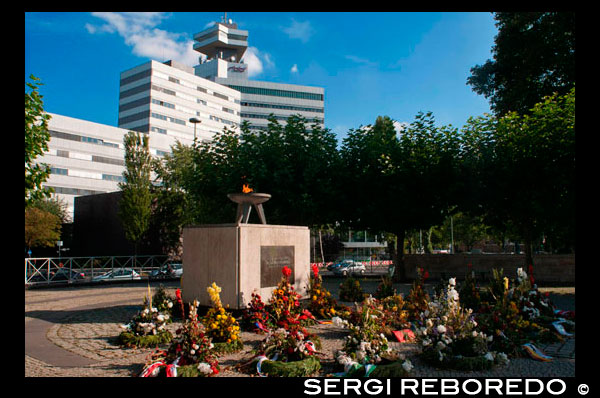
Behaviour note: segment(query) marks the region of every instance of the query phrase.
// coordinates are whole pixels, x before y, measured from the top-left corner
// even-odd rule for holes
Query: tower
[[[227,19],[227,12],[221,22],[217,22],[212,26],[194,35],[195,44],[193,45],[194,50],[205,55],[207,60],[199,59],[200,64],[195,67],[195,74],[213,81],[216,78],[238,78],[247,79],[248,75],[247,66],[241,60],[245,53],[248,46],[248,31],[238,29],[237,24],[230,19]]]

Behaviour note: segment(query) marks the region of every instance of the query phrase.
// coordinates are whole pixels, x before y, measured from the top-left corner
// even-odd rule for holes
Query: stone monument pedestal
[[[282,268],[287,265],[292,271],[290,279],[295,289],[304,299],[307,295],[310,267],[310,240],[308,227],[260,224],[242,224],[231,224],[205,225],[185,227],[183,231],[183,266],[184,272],[181,283],[183,301],[189,303],[196,299],[201,305],[210,306],[211,302],[206,289],[214,282],[222,289],[220,295],[223,305],[233,309],[246,308],[251,299],[252,292],[256,291],[265,303],[270,299],[272,291],[282,278]]]

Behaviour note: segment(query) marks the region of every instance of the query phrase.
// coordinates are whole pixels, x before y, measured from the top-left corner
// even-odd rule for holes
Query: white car
[[[101,275],[96,276],[92,278],[92,282],[100,282],[118,280],[140,280],[141,276],[134,270],[129,268],[118,268],[120,269],[115,269],[105,273]]]

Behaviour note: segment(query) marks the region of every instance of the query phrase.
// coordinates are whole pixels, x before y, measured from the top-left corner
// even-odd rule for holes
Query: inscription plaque
[[[289,280],[293,285],[295,279],[294,268],[295,261],[294,254],[294,246],[261,246],[260,262],[261,268],[261,288],[277,286],[283,275],[282,270],[285,265],[292,270]]]

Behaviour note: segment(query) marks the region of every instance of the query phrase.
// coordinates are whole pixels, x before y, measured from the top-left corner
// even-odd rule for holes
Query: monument
[[[267,225],[263,204],[272,197],[264,193],[255,193],[245,185],[242,193],[228,194],[229,199],[238,204],[235,222],[231,224],[202,225],[185,227],[183,231],[183,259],[182,298],[186,303],[197,299],[201,305],[210,306],[210,301],[206,288],[214,282],[222,288],[221,299],[223,303],[233,309],[244,309],[250,301],[252,292],[257,292],[265,302],[271,297],[272,290],[276,287],[282,276],[282,268],[287,265],[292,271],[290,279],[295,289],[302,297],[306,297],[310,267],[310,242],[308,226]],[[248,223],[252,208],[255,208],[261,224]]]

